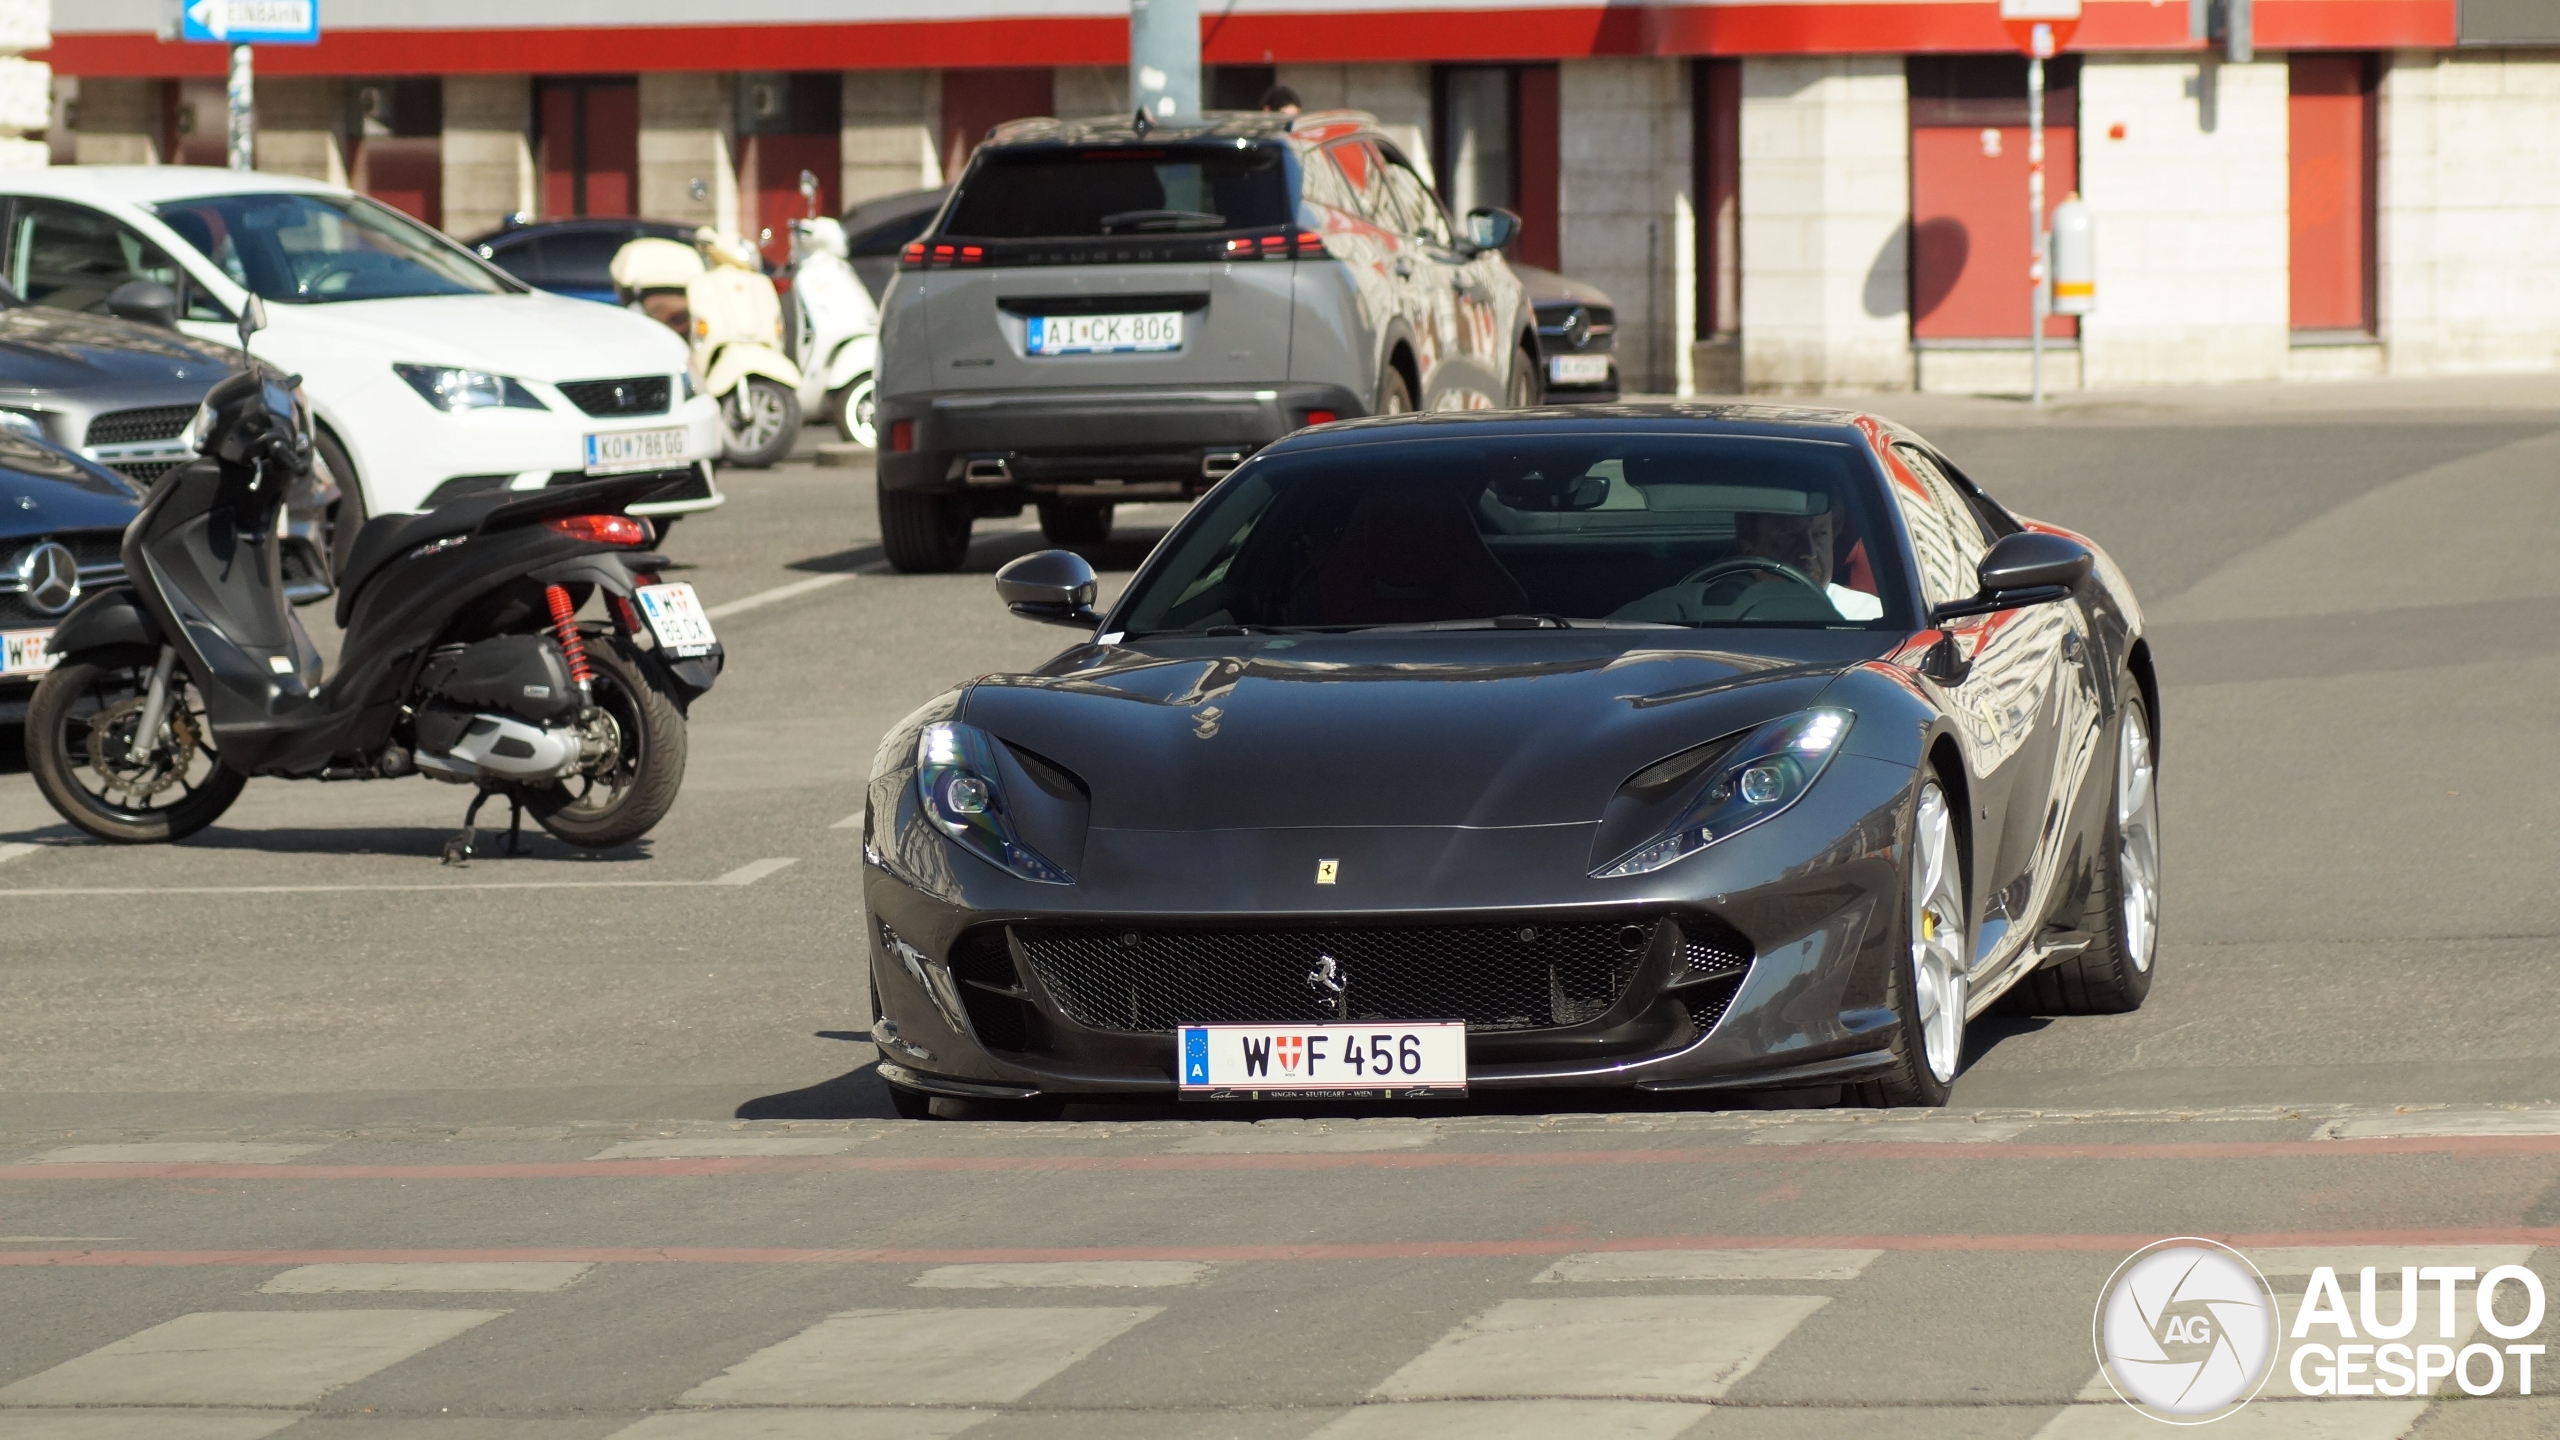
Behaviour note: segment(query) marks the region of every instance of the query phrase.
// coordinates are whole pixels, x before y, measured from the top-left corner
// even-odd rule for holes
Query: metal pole
[[[1131,107],[1159,123],[1178,117],[1197,117],[1200,113],[1200,33],[1198,0],[1132,0],[1130,31]]]
[[[253,85],[252,46],[237,44],[231,47],[227,91],[228,123],[228,165],[232,170],[249,171],[254,169]]]
[[[2048,250],[2045,211],[2045,155],[2044,122],[2045,66],[2042,57],[2030,57],[2028,75],[2031,242],[2033,248],[2031,313],[2032,403],[2040,406],[2044,401],[2045,318],[2048,307]]]

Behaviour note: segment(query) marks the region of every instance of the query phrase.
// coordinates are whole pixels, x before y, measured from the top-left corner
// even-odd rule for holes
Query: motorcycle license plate
[[[687,430],[683,426],[656,429],[589,434],[585,438],[585,469],[591,474],[667,468],[686,463]]]
[[[1223,1024],[1180,1027],[1180,1095],[1186,1099],[1287,1099],[1317,1097],[1399,1099],[1463,1096],[1467,1087],[1466,1032],[1463,1021],[1280,1026]]]
[[[705,654],[716,642],[714,631],[692,587],[684,582],[639,587],[635,593],[652,631],[667,653],[680,659]]]
[[[1606,355],[1552,356],[1549,361],[1551,383],[1564,384],[1602,383],[1608,379],[1610,361]]]
[[[1048,317],[1031,317],[1028,322],[1028,348],[1033,355],[1091,354],[1127,352],[1157,352],[1179,350],[1182,339],[1182,315],[1180,311],[1137,314]]]
[[[47,652],[47,643],[53,630],[41,630],[0,632],[0,676],[35,676],[51,671],[59,658]]]

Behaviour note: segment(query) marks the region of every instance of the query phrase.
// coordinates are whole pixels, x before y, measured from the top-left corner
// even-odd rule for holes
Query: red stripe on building
[[[1989,0],[1877,0],[1873,3],[1623,6],[1229,15],[1204,20],[1204,60],[1236,64],[1386,61],[1537,61],[1616,55],[1732,55],[1995,52],[2014,48]],[[1111,15],[810,24],[334,31],[313,47],[261,47],[258,70],[269,75],[561,74],[764,69],[973,68],[1126,64],[1126,21]],[[2456,0],[2261,0],[2253,12],[2261,49],[2442,47],[2454,44]],[[141,32],[60,34],[43,58],[65,75],[105,77],[219,76],[225,72],[222,46],[163,42]],[[2078,51],[2189,50],[2184,5],[2139,0],[2092,0],[2069,48]]]

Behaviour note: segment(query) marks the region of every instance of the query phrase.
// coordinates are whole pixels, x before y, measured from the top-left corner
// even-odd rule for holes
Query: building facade
[[[1516,257],[1602,286],[1617,303],[1621,368],[1631,388],[1680,393],[2026,389],[2030,318],[2026,65],[1989,0],[1682,0],[1639,4],[1240,0],[1204,10],[1204,93],[1212,107],[1250,108],[1277,82],[1314,107],[1362,107],[1395,129],[1456,209],[1502,203],[1525,216]],[[2253,0],[2253,49],[2192,39],[2182,0],[2091,0],[2046,77],[2048,204],[2079,193],[2097,222],[2097,311],[2048,321],[2048,382],[2063,389],[2548,369],[2560,364],[2560,6],[2545,0]],[[816,173],[827,208],[945,182],[991,124],[1021,115],[1111,113],[1127,106],[1126,8],[1103,0],[619,0],[554,0],[538,8],[465,0],[426,10],[394,0],[329,0],[321,44],[257,53],[258,165],[354,185],[467,239],[517,216],[647,214],[757,233],[800,211],[799,175]],[[161,41],[162,0],[54,0],[55,163],[223,163],[222,49]]]

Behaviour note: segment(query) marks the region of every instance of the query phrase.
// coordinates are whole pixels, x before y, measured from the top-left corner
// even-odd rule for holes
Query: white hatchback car
[[[608,473],[665,472],[669,485],[633,512],[666,516],[721,504],[711,461],[721,453],[717,402],[695,392],[683,339],[640,314],[533,290],[436,231],[348,189],[281,175],[192,167],[62,167],[0,175],[0,276],[35,305],[103,312],[113,290],[131,280],[153,280],[177,292],[179,327],[202,338],[236,341],[236,317],[250,292],[263,297],[269,326],[251,342],[256,355],[299,375],[319,421],[321,455],[346,496],[337,507],[335,543],[341,557],[363,515],[417,511],[488,489],[532,489]],[[117,438],[178,440],[188,416],[172,414],[167,436]]]

